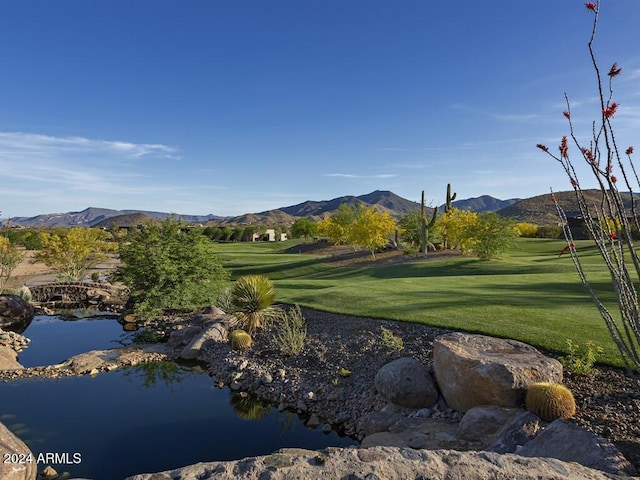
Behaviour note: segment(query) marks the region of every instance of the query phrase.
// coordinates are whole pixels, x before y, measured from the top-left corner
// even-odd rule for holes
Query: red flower
[[[593,162],[594,158],[593,152],[589,149],[583,147],[581,150],[585,157],[591,162]]]
[[[586,5],[585,6],[588,10],[596,12],[596,4],[593,2],[588,2],[584,4]]]
[[[568,251],[570,250],[568,249],[573,249],[575,248],[575,244],[573,242],[569,244],[562,249],[559,255],[559,257],[561,256]]]
[[[567,119],[570,119],[570,113],[568,111],[564,111],[563,114]]]
[[[559,149],[560,153],[563,158],[568,158],[568,148],[567,137],[563,135]]]
[[[620,74],[622,69],[617,66],[617,63],[614,63],[611,68],[608,74],[610,77],[614,77]]]
[[[555,195],[552,194],[551,199],[554,204],[557,203],[557,199],[556,199]]]
[[[606,118],[610,118],[614,116],[618,107],[618,104],[614,101],[611,105],[603,110],[603,113]]]
[[[627,148],[625,152],[627,155],[631,155],[632,154],[634,150],[633,146],[631,146]]]
[[[548,152],[548,147],[544,146],[546,145],[541,144],[537,144],[536,147],[546,152]]]
[[[609,238],[613,239],[617,239],[617,235],[616,232],[612,232],[609,234]]]
[[[610,178],[613,183],[616,183],[617,181],[617,177],[612,175]]]

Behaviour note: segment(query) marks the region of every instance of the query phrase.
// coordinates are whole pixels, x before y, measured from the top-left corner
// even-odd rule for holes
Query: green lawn
[[[318,256],[295,253],[280,253],[283,247],[295,246],[296,242],[276,243],[247,243],[219,244],[219,250],[224,262],[236,278],[248,274],[266,274],[276,283],[279,302],[295,303],[325,311],[419,323],[517,339],[545,349],[561,352],[566,350],[566,338],[582,344],[590,340],[606,348],[601,362],[621,366],[621,360],[603,321],[579,279],[569,255],[557,256],[566,243],[562,240],[520,239],[515,247],[497,259],[484,261],[469,256],[435,261],[420,261],[387,266],[372,266],[338,267],[321,262]],[[588,241],[576,242],[592,285],[610,305],[612,311],[617,310],[608,273],[594,247]]]

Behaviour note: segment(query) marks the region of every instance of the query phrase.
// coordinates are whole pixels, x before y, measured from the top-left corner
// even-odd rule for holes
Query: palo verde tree
[[[574,129],[574,123],[569,96],[565,93],[566,109],[563,114],[568,123],[569,136],[562,136],[557,154],[551,152],[547,146],[538,143],[538,148],[552,157],[562,166],[572,186],[587,230],[609,271],[619,310],[617,314],[607,308],[590,285],[580,259],[563,209],[552,192],[552,198],[562,223],[569,251],[582,283],[594,301],[614,341],[629,372],[640,374],[640,310],[638,300],[637,283],[640,276],[640,256],[633,242],[632,230],[640,231],[638,196],[633,190],[640,188],[640,179],[632,159],[634,148],[630,146],[623,151],[619,145],[620,139],[614,134],[613,121],[619,107],[618,101],[614,99],[613,81],[623,70],[614,62],[607,74],[609,80],[604,80],[593,49],[601,6],[601,1],[585,3],[588,14],[592,14],[592,25],[588,48],[597,83],[598,112],[596,120],[592,123],[589,141],[583,141]],[[576,146],[576,160],[584,166],[599,188],[602,200],[593,206],[586,198],[578,177],[574,157],[570,155],[569,142]],[[628,211],[625,206],[624,199],[631,203]],[[614,224],[607,219],[617,219]]]
[[[129,306],[133,312],[146,319],[162,313],[164,309],[193,309],[214,304],[221,290],[227,283],[229,276],[216,252],[216,245],[198,229],[191,228],[171,216],[162,222],[149,222],[132,232],[128,242],[121,244],[118,250],[121,264],[117,269],[115,277],[131,288]]]
[[[83,281],[87,276],[88,270],[96,266],[107,258],[107,253],[115,249],[115,245],[108,240],[108,233],[102,230],[94,228],[73,227],[73,228],[55,233],[40,233],[41,250],[37,252],[34,259],[41,262],[54,269],[62,279],[74,281]]]
[[[6,283],[15,269],[21,261],[24,255],[4,236],[0,235],[0,294],[1,294]]]

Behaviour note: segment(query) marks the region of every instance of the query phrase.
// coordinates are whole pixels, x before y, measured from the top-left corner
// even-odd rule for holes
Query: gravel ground
[[[256,392],[260,397],[280,404],[280,408],[296,408],[306,414],[316,413],[323,421],[336,425],[346,434],[361,438],[358,424],[367,413],[381,409],[386,403],[375,391],[372,378],[382,365],[401,356],[412,356],[429,368],[432,364],[432,339],[448,331],[414,324],[348,316],[303,309],[309,333],[303,350],[298,356],[286,357],[280,354],[268,329],[257,332],[253,348],[239,352],[230,351],[223,344],[207,350],[207,361],[211,364],[210,373],[223,384],[230,384],[235,380],[237,389],[246,389]],[[573,391],[578,408],[574,422],[612,441],[634,466],[640,470],[640,386],[618,369],[595,368],[594,375],[580,376],[565,373],[565,384]],[[381,327],[385,327],[401,338],[404,344],[402,351],[397,351],[382,342]],[[269,372],[281,372],[281,378],[277,375],[267,385],[257,380]],[[457,419],[457,412],[443,410],[442,415]],[[350,371],[348,375],[340,375],[341,368]]]

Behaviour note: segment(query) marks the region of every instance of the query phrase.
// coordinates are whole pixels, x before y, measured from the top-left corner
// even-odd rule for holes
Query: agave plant
[[[233,312],[238,318],[241,324],[252,334],[256,328],[261,327],[271,319],[276,317],[281,311],[272,305],[275,299],[275,289],[270,279],[262,275],[249,275],[239,278],[236,282],[232,291],[232,306]]]

